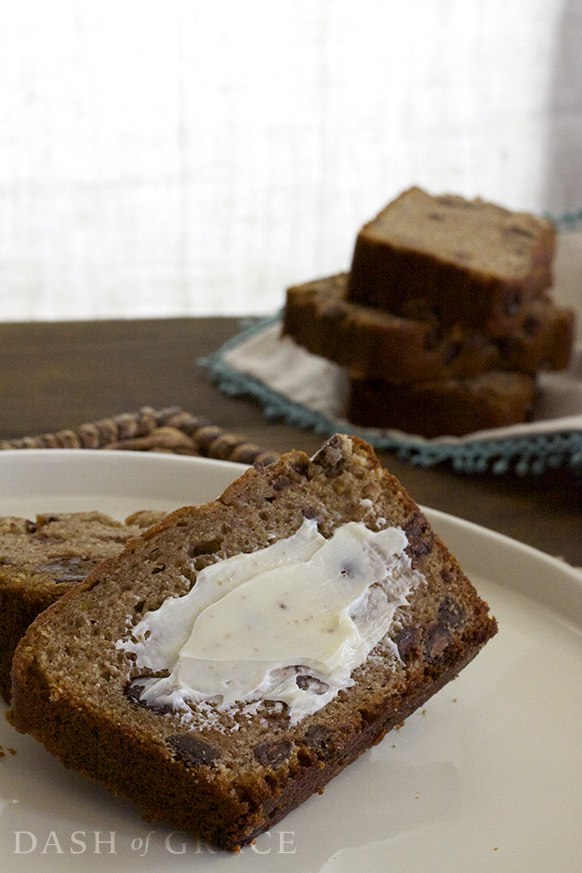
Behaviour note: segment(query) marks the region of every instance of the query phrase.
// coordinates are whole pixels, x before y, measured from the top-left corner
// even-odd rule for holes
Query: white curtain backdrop
[[[582,5],[573,0],[301,0],[99,0],[0,0],[0,321],[23,320],[269,313],[281,307],[286,286],[348,268],[357,229],[402,190],[416,183],[435,193],[446,191],[493,200],[513,208],[572,218],[563,225],[574,229],[582,207]],[[570,276],[577,296],[577,269],[570,264],[559,271]]]

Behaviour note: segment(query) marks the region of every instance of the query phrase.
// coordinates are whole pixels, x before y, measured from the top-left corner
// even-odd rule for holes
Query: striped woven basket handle
[[[195,416],[177,407],[168,407],[157,411],[147,406],[142,408],[136,413],[124,413],[81,425],[75,428],[18,439],[0,441],[0,450],[17,449],[60,448],[149,451],[199,456],[250,464],[260,462],[267,464],[277,459],[279,455],[249,442],[244,435],[226,432],[201,416]]]

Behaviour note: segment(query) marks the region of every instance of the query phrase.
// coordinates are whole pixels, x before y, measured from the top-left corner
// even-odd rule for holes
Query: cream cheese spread
[[[393,527],[371,532],[363,523],[350,522],[338,528],[328,540],[318,532],[316,520],[306,520],[295,534],[260,550],[217,561],[200,572],[192,589],[185,596],[168,598],[158,610],[147,613],[133,630],[132,639],[117,646],[136,655],[137,665],[145,670],[169,671],[170,676],[140,680],[143,701],[153,705],[169,705],[179,709],[191,703],[209,702],[220,710],[253,701],[279,701],[288,705],[292,724],[319,709],[353,682],[351,675],[389,630],[397,608],[407,603],[406,597],[424,577],[413,570],[405,550],[408,542],[403,530]],[[397,659],[397,646],[388,643]]]

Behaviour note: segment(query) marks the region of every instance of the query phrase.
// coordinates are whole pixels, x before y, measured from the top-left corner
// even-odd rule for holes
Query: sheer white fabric
[[[399,192],[413,184],[493,200],[518,209],[578,216],[582,203],[582,11],[574,0],[416,0],[410,4],[375,0],[215,0],[102,0],[98,3],[70,0],[0,0],[0,320],[18,320],[268,313],[281,307],[286,286],[349,267],[356,230]],[[558,293],[577,298],[578,245],[571,234],[567,265],[558,270],[572,281]]]

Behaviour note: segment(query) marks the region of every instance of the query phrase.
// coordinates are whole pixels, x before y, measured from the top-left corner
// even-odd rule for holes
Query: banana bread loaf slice
[[[180,509],[127,545],[120,556],[108,560],[35,620],[20,644],[14,658],[12,708],[8,717],[17,730],[31,733],[68,766],[93,778],[139,805],[147,815],[220,847],[234,851],[283,818],[457,675],[497,630],[495,619],[418,507],[362,440],[336,434],[311,458],[296,450],[267,466],[257,463],[210,505]]]
[[[457,325],[445,329],[434,320],[424,321],[404,318],[376,308],[349,302],[346,298],[349,274],[343,273],[291,287],[287,291],[282,331],[311,353],[327,358],[366,379],[381,379],[391,383],[417,382],[427,380],[472,377],[487,370],[500,369],[534,374],[540,369],[562,370],[568,366],[573,343],[575,318],[573,310],[558,306],[549,298],[537,299],[523,308],[522,321],[513,331],[493,340],[475,330]]]
[[[433,438],[443,436],[462,436],[478,431],[524,423],[529,419],[535,399],[537,387],[535,376],[495,369],[467,379],[447,379],[395,385],[379,379],[365,379],[354,375],[350,379],[346,415],[354,425],[402,431],[407,434]]]
[[[555,228],[551,221],[524,213],[516,213],[494,204],[453,195],[433,196],[414,186],[399,196],[360,230],[356,239],[349,281],[348,300],[384,309],[400,316],[424,320],[432,316],[445,327],[458,324],[471,326],[490,337],[505,335],[520,326],[525,306],[552,286],[552,263],[555,245]]]
[[[118,554],[130,537],[139,535],[143,530],[161,519],[165,513],[153,511],[136,512],[122,523],[100,512],[38,514],[35,520],[13,517],[0,517],[0,694],[8,703],[10,696],[10,672],[14,651],[19,640],[35,617],[57,599],[74,584],[84,578],[101,560]]]

